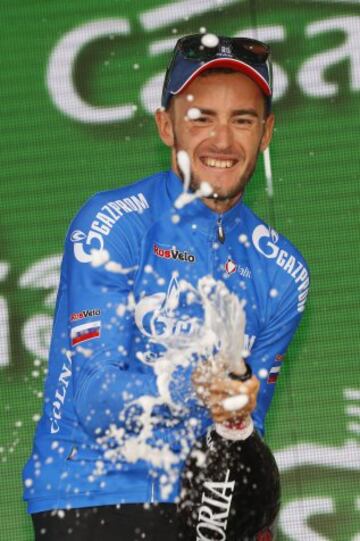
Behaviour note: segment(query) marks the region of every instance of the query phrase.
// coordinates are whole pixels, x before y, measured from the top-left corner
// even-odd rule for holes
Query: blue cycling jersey
[[[145,457],[135,460],[109,460],[99,439],[112,424],[124,429],[124,433],[137,434],[139,409],[127,406],[140,396],[158,396],[159,390],[153,366],[163,353],[156,338],[165,332],[175,333],[191,332],[191,317],[181,317],[190,309],[180,284],[185,281],[195,286],[203,276],[210,275],[225,282],[228,289],[246,301],[246,346],[251,352],[248,362],[261,382],[257,405],[252,417],[257,430],[263,434],[265,415],[270,405],[283,357],[303,313],[309,286],[309,274],[303,258],[290,242],[266,225],[241,201],[222,215],[215,214],[199,199],[177,210],[173,204],[183,190],[182,182],[173,171],[156,174],[130,186],[97,194],[86,203],[70,226],[66,241],[52,335],[43,415],[37,426],[32,454],[24,469],[25,495],[30,513],[53,509],[155,501],[174,501],[179,492],[178,475],[173,478],[172,490],[165,497],[160,490],[161,474]],[[179,369],[174,372],[169,388],[176,410],[159,405],[154,413],[153,445],[161,447],[164,443],[175,452],[187,442],[189,449],[194,439],[204,434],[211,421],[208,411],[197,401],[190,382],[191,370]],[[176,312],[171,307],[174,296],[177,300]],[[101,463],[101,475],[93,475]],[[175,466],[179,475],[183,461]]]

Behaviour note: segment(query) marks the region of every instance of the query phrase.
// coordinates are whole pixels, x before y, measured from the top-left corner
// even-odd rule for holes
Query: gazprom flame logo
[[[141,332],[146,336],[152,339],[161,341],[174,336],[189,334],[193,331],[197,321],[197,318],[191,318],[183,319],[179,316],[178,309],[180,301],[180,288],[177,278],[173,276],[169,284],[167,292],[158,292],[144,298],[139,301],[135,308],[135,322]]]
[[[276,258],[278,255],[280,249],[277,244],[279,237],[278,233],[273,229],[266,226],[261,224],[255,228],[252,235],[252,240],[255,247],[261,254],[268,258]]]

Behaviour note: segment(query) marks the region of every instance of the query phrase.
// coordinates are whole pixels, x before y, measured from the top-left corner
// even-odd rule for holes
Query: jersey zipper
[[[220,243],[221,242],[223,244],[225,240],[225,233],[222,222],[222,215],[220,215],[217,220],[217,237]]]
[[[154,503],[155,501],[155,482],[153,478],[152,477],[151,484],[151,503]]]

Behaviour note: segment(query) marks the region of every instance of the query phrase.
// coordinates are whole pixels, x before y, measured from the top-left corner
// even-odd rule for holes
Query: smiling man
[[[205,180],[212,186],[215,195],[205,200],[205,204],[216,212],[223,212],[231,208],[240,198],[255,169],[259,152],[267,147],[271,138],[274,122],[274,115],[268,113],[268,106],[263,93],[257,84],[245,74],[226,68],[209,68],[189,83],[181,93],[171,100],[167,110],[157,111],[156,116],[160,137],[172,150],[172,168],[181,177],[181,173],[177,163],[177,152],[182,149],[188,153],[191,161],[191,185],[193,189],[199,188],[201,182]]]
[[[160,137],[171,150],[171,171],[158,173],[129,186],[97,194],[86,203],[71,224],[65,246],[50,352],[43,415],[37,426],[33,451],[24,471],[25,497],[33,519],[36,540],[51,541],[56,539],[141,541],[178,540],[175,503],[179,497],[181,472],[190,450],[214,422],[240,424],[249,413],[256,430],[263,435],[266,414],[270,405],[283,358],[303,312],[309,285],[309,276],[305,261],[293,245],[258,218],[242,201],[243,192],[254,171],[259,153],[269,145],[274,123],[268,46],[252,39],[194,35],[178,40],[164,82],[161,109],[155,114]],[[199,371],[208,362],[194,355],[189,365],[179,354],[169,358],[163,344],[181,344],[182,335],[195,336],[204,319],[203,308],[196,295],[200,279],[208,276],[225,282],[227,289],[245,301],[246,323],[244,342],[253,376],[244,383],[230,378],[222,368],[200,384]],[[190,191],[197,191],[205,180],[212,190],[186,205],[177,204],[183,195],[183,169],[179,165],[179,151],[185,151],[190,161],[191,176]],[[243,393],[249,398],[239,409],[229,411],[223,408],[224,399]]]

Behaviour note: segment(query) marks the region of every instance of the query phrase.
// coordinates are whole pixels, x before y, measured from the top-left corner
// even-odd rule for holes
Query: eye
[[[187,110],[185,118],[186,120],[191,121],[192,124],[199,124],[203,125],[209,123],[211,119],[210,115],[205,111],[203,111],[197,107],[192,107]]]
[[[255,119],[251,117],[247,117],[241,116],[242,117],[237,117],[234,119],[236,124],[243,127],[251,127],[254,123],[255,125]]]
[[[191,119],[193,123],[202,124],[209,123],[211,120],[209,116],[203,115],[201,115],[196,118],[192,119]]]

